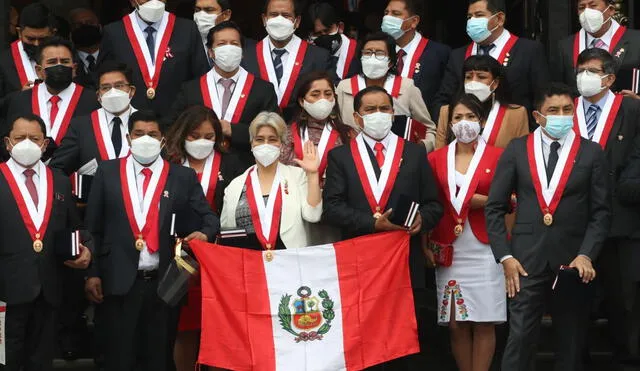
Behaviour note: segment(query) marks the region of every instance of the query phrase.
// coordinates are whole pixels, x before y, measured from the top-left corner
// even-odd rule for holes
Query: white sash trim
[[[390,95],[392,94],[396,75],[388,75],[386,79],[384,84],[384,88]],[[354,92],[352,90],[352,95],[354,96],[360,91],[364,90],[367,87],[365,78],[362,74],[358,74],[360,75],[357,75],[357,80],[358,92]]]
[[[262,230],[266,240],[270,239],[271,226],[273,221],[273,216],[277,192],[281,182],[280,173],[280,168],[281,164],[278,164],[275,177],[274,177],[266,206],[262,196],[262,192],[259,179],[257,172],[258,170],[256,164],[250,173],[251,179],[251,183],[254,196],[254,201],[257,207]]]
[[[234,115],[245,86],[248,76],[248,72],[240,66],[238,73],[238,79],[236,83],[225,115],[222,118],[222,101],[221,96],[225,93],[219,94],[217,82],[215,78],[213,70],[209,71],[206,78],[207,84],[207,91],[208,89],[211,100],[211,105],[214,111],[219,118],[226,121],[231,122]]]
[[[486,144],[484,140],[478,140],[478,145],[467,170],[466,174],[464,174],[464,183],[459,192],[456,195],[456,176],[455,159],[457,140],[455,140],[448,146],[447,153],[447,178],[450,198],[448,199],[458,214],[460,214],[470,186],[486,147]]]
[[[273,83],[277,94],[279,104],[280,104],[286,92],[293,69],[298,55],[302,40],[298,37],[294,35],[289,43],[287,50],[288,53],[287,60],[283,65],[283,74],[279,86],[275,71],[275,65],[274,67],[271,51],[271,44],[268,36],[264,38],[262,44],[263,48],[262,52],[269,79],[269,81]]]
[[[348,54],[350,46],[351,46],[351,42],[355,42],[347,37],[343,34],[340,34],[342,42],[338,59],[336,69],[337,74],[340,79],[344,78],[343,74],[345,67]],[[355,54],[354,57],[355,59]]]
[[[373,195],[377,203],[379,203],[388,181],[396,153],[396,148],[400,139],[397,135],[390,133],[391,137],[389,141],[389,145],[386,149],[385,161],[380,171],[380,176],[377,180],[366,146],[367,146],[364,140],[363,134],[359,134],[356,138],[356,142],[362,163],[363,163],[367,178],[373,192]]]
[[[213,165],[213,161],[215,156],[215,151],[211,151],[213,152],[206,158],[205,165],[203,169],[202,175],[200,183],[202,188],[206,197],[208,191],[211,174]],[[182,166],[190,167],[189,160],[185,159]]]
[[[46,124],[47,134],[48,137],[56,138],[62,125],[63,120],[66,115],[77,88],[78,88],[76,84],[72,82],[67,89],[71,89],[71,93],[68,95],[68,99],[62,99],[58,104],[58,112],[54,123],[51,122],[50,114],[50,110],[46,96],[46,87],[42,84],[35,85],[33,94],[37,94],[37,99],[39,107],[40,116]]]
[[[566,137],[563,145],[559,154],[559,158],[550,182],[547,179],[544,156],[542,148],[542,135],[545,135],[539,127],[534,133],[534,158],[536,166],[536,169],[531,169],[531,171],[537,171],[544,199],[547,205],[549,206],[558,187],[561,176],[566,165],[567,161],[575,137],[575,133],[572,129]]]
[[[127,159],[126,170],[127,181],[129,189],[129,196],[131,201],[136,223],[140,231],[142,231],[146,223],[147,216],[150,209],[153,196],[158,185],[161,174],[165,165],[163,160],[160,157],[157,161],[161,162],[159,166],[154,170],[141,206],[140,195],[139,196],[133,157],[129,156]]]
[[[18,50],[20,55],[20,59],[19,63],[21,63],[25,72],[28,81],[33,82],[38,78],[35,69],[25,51],[23,45],[23,41],[18,41]],[[17,60],[13,62],[18,62]]]
[[[489,141],[490,138],[493,131],[500,108],[500,103],[496,101],[493,105],[485,124],[482,135],[482,137],[485,141]]]
[[[107,121],[106,113],[103,108],[98,109],[99,126],[103,142],[104,145],[110,160],[116,158],[115,154],[115,150],[113,146],[113,142],[111,140],[111,131],[109,130],[109,126],[110,122]],[[126,136],[128,129],[127,123],[123,121],[123,125],[125,130],[121,130],[122,140],[122,147],[118,158],[123,158],[128,156],[129,152],[129,145]],[[129,116],[134,112],[138,111],[130,106],[129,111]]]
[[[404,60],[403,71],[400,71],[400,75],[404,77],[408,77],[412,67],[412,61],[415,53],[419,45],[423,38],[423,36],[418,32],[416,32],[415,37],[407,48],[403,48],[406,54]],[[398,47],[396,49],[400,50]]]
[[[133,31],[135,35],[135,39],[129,41],[133,48],[139,48],[142,53],[149,72],[150,78],[153,79],[155,75],[155,63],[152,62],[150,53],[149,52],[146,41],[146,36],[140,28],[138,22],[136,11],[131,12],[128,16],[131,22]],[[158,53],[160,46],[167,28],[168,23],[169,13],[165,11],[157,32],[154,34],[155,44],[155,49],[154,51],[155,57],[154,61],[157,61],[159,57],[164,58],[164,56],[159,56]],[[146,80],[145,84],[149,82]]]
[[[615,95],[609,91],[605,103],[604,107],[599,117],[593,137],[591,141],[599,143],[605,128],[615,99]],[[588,136],[588,131],[586,123],[586,115],[585,110],[584,99],[582,96],[578,98],[578,103],[576,109],[576,115],[581,136],[586,139],[590,139]]]

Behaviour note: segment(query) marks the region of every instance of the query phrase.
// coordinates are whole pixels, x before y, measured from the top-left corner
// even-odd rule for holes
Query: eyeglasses
[[[576,70],[576,74],[579,74],[584,72],[587,71],[594,74],[600,74],[604,73],[604,71],[603,69],[591,68],[577,68]]]
[[[387,52],[378,50],[379,51],[373,50],[362,50],[360,54],[364,57],[369,57],[374,56],[376,59],[381,60],[388,58]]]
[[[131,87],[131,84],[121,83],[117,83],[115,84],[104,84],[99,86],[99,90],[101,93],[105,93],[109,91],[114,88],[122,91],[129,92]]]

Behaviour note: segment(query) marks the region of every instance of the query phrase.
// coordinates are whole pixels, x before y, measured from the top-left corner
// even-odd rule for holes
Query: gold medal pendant
[[[454,233],[456,237],[460,236],[462,234],[463,230],[463,226],[460,224],[459,224],[454,227]]]
[[[267,250],[265,254],[265,259],[268,263],[269,262],[273,261],[274,256],[271,250],[272,248],[271,244],[267,244],[266,247]]]
[[[376,207],[376,211],[373,215],[374,220],[375,219],[379,219],[382,215],[380,207]]]
[[[543,223],[544,221],[545,226],[551,226],[553,223],[553,217],[551,213],[546,213],[543,218]]]
[[[144,240],[142,236],[143,235],[139,235],[135,243],[135,249],[141,252],[144,248]]]
[[[146,92],[146,95],[148,99],[153,100],[155,98],[156,94],[155,88],[149,87]]]
[[[33,244],[33,248],[36,253],[38,253],[42,252],[43,248],[43,243],[41,239],[40,240],[40,235],[38,232],[35,236],[36,239],[34,240]]]

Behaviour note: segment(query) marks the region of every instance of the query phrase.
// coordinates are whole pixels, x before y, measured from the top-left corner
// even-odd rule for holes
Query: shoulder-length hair
[[[223,145],[223,135],[220,122],[213,110],[203,106],[191,106],[182,113],[168,131],[166,136],[167,140],[167,145],[166,150],[167,158],[170,162],[182,164],[187,155],[185,147],[185,141],[188,135],[199,127],[203,122],[211,122],[215,133],[215,142],[214,149],[219,152],[224,152]]]

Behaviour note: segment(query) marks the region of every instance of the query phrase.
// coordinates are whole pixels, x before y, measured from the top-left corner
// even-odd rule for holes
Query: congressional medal
[[[463,226],[461,224],[457,224],[454,228],[454,233],[456,237],[461,235],[463,231]]]
[[[36,253],[40,253],[43,249],[43,243],[41,239],[40,240],[40,235],[39,233],[35,235],[36,238],[33,243],[33,248]]]
[[[265,254],[265,259],[267,262],[271,262],[273,259],[273,254],[271,250],[267,250]]]
[[[135,246],[136,250],[141,251],[144,249],[144,240],[142,236],[143,235],[139,235],[135,243]]]
[[[375,219],[378,219],[383,216],[382,215],[380,211],[380,207],[376,207],[376,211],[373,215],[374,220]]]
[[[546,226],[551,226],[553,223],[553,218],[552,214],[548,213],[546,213],[543,218],[543,221]]]
[[[155,88],[149,87],[146,92],[147,98],[151,100],[153,100],[155,98],[156,94]]]

